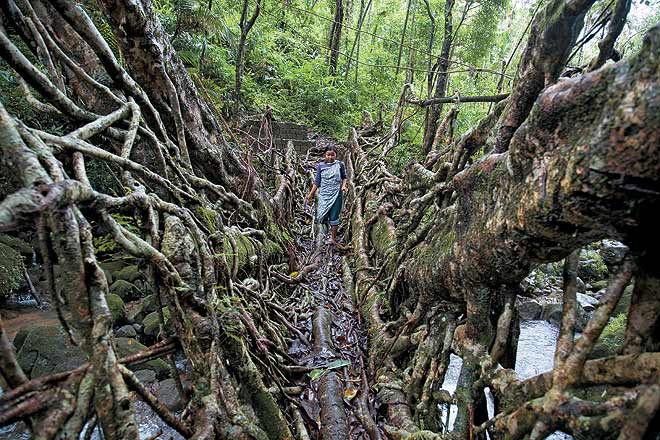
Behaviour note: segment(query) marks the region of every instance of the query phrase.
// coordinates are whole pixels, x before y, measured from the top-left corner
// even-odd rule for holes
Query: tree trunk
[[[336,75],[342,31],[344,13],[343,0],[335,0],[335,8],[333,22],[330,35],[329,46],[330,53],[329,60],[329,69],[330,75]]]
[[[448,78],[448,71],[450,63],[450,54],[453,42],[453,25],[452,10],[456,0],[448,0],[445,2],[444,19],[444,34],[441,52],[437,61],[437,69],[435,69],[435,90],[432,98],[445,97]],[[431,150],[438,120],[443,108],[443,104],[435,104],[426,109],[424,129],[423,145],[423,153],[428,154]],[[433,78],[434,72],[428,72],[429,78]]]
[[[236,56],[235,86],[234,89],[234,110],[233,112],[235,128],[238,128],[240,124],[240,99],[242,80],[245,65],[245,47],[248,34],[255,23],[260,13],[262,0],[257,0],[253,13],[250,19],[247,18],[249,4],[249,0],[244,0],[241,12],[240,25],[239,23],[240,33],[239,43]]]

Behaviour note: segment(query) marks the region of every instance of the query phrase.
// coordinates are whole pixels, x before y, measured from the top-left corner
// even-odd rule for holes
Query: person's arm
[[[307,196],[305,200],[306,204],[311,204],[311,201],[315,194],[318,188],[316,184],[317,183],[313,183],[310,193]]]
[[[305,200],[306,204],[310,204],[312,199],[314,196],[317,190],[320,185],[321,175],[320,165],[317,165],[317,167],[314,181],[310,192],[308,195]]]
[[[348,182],[347,178],[347,174],[346,169],[344,161],[340,162],[340,176],[342,180],[342,185],[341,187],[343,192],[347,192],[348,191],[347,186]]]

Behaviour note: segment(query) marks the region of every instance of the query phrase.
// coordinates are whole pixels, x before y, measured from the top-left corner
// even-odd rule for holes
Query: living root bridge
[[[528,113],[512,133],[505,150],[490,151],[469,167],[465,155],[471,156],[489,136],[499,134],[502,107],[521,106],[511,101],[521,94],[513,93],[491,117],[460,139],[448,145],[424,166],[412,165],[401,179],[391,179],[380,161],[365,153],[367,147],[376,143],[355,131],[349,136],[350,156],[347,161],[354,174],[352,221],[356,290],[368,328],[372,375],[383,389],[377,397],[387,412],[387,432],[395,438],[414,438],[423,426],[439,435],[448,431],[436,410],[438,404],[459,403],[455,434],[467,439],[488,432],[492,438],[541,438],[558,429],[587,438],[619,435],[619,439],[633,438],[646,430],[658,409],[655,379],[659,367],[657,329],[660,312],[657,267],[651,267],[648,259],[657,257],[658,236],[647,212],[660,208],[660,41],[660,27],[648,31],[641,52],[629,59],[547,87],[536,97]],[[575,274],[577,259],[568,259],[564,279],[564,316],[553,372],[520,382],[513,371],[518,324],[514,302],[520,283],[535,264],[558,261],[586,244],[607,237],[625,242],[632,252],[612,277],[597,309],[579,339],[575,335]],[[641,357],[629,358],[625,355],[586,361],[631,277],[636,277],[624,347]],[[450,351],[463,357],[463,365],[454,396],[439,389],[446,371]],[[583,401],[575,397],[596,384],[618,384],[624,388],[610,388],[606,400]],[[487,386],[495,393],[495,419],[487,421],[483,389]],[[531,36],[528,50],[540,50],[536,38]],[[643,371],[622,371],[629,361]],[[386,266],[376,273],[373,267]]]
[[[0,166],[16,190],[0,202],[0,231],[21,231],[35,235],[50,296],[66,334],[90,361],[79,369],[57,377],[29,378],[22,371],[6,335],[2,332],[0,372],[6,387],[0,409],[2,425],[20,419],[27,421],[34,438],[77,438],[97,425],[107,440],[139,438],[131,389],[168,424],[184,436],[199,439],[293,439],[287,416],[295,412],[282,389],[300,369],[287,354],[291,315],[281,304],[281,296],[289,297],[289,282],[300,281],[277,271],[305,273],[294,251],[282,225],[295,226],[293,200],[303,199],[294,189],[299,165],[292,148],[284,153],[273,178],[279,189],[271,196],[250,161],[224,142],[224,134],[213,110],[199,95],[183,63],[177,57],[149,2],[99,2],[100,11],[109,21],[122,59],[121,63],[83,7],[65,0],[4,1],[1,18],[12,26],[0,27],[0,55],[14,72],[33,106],[47,110],[66,134],[57,135],[31,126],[0,104]],[[168,356],[175,350],[187,359],[189,387],[185,387],[173,360],[170,370],[186,407],[180,417],[167,410],[118,358],[108,302],[108,281],[98,262],[93,240],[101,233],[115,242],[121,254],[135,257],[145,269],[143,274],[157,305],[161,343],[143,356]],[[120,185],[120,195],[114,195],[89,172],[91,163],[104,164]],[[169,343],[176,332],[176,348]]]

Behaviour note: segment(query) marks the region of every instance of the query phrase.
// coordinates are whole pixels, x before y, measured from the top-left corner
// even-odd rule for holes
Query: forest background
[[[443,48],[446,21],[452,24],[447,81],[444,94],[448,96],[467,96],[505,93],[509,90],[533,15],[544,5],[544,1],[506,0],[460,0],[449,2],[438,0],[375,1],[371,0],[271,0],[247,1],[155,0],[154,5],[158,16],[174,47],[199,89],[228,120],[234,119],[236,99],[235,86],[237,62],[242,65],[240,100],[240,115],[262,114],[266,106],[271,106],[276,120],[299,122],[337,139],[345,139],[350,127],[359,125],[362,111],[369,111],[389,125],[403,84],[410,83],[414,93],[422,99],[433,96]],[[585,66],[598,52],[598,43],[605,33],[614,1],[600,0],[589,10],[582,33],[569,59],[567,71]],[[635,53],[640,47],[645,31],[660,20],[660,1],[635,0],[615,49],[624,57]],[[390,166],[400,167],[416,156],[421,157],[425,113],[422,107],[406,106],[397,151],[389,156]],[[455,134],[459,136],[477,124],[493,107],[489,102],[462,106],[455,123]],[[20,90],[8,67],[0,62],[0,88],[7,101],[23,107],[16,113],[25,115],[33,110],[19,97]],[[116,55],[120,56],[112,30],[91,0],[83,2]],[[239,62],[242,11],[246,8],[246,18],[254,18],[257,5],[259,9],[253,26],[246,35],[244,54]],[[333,25],[341,22],[334,75],[331,57]],[[452,7],[449,22],[444,15],[450,2]]]

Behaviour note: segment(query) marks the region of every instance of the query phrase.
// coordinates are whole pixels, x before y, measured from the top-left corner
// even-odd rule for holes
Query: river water
[[[554,361],[554,353],[559,330],[556,326],[545,321],[536,320],[521,322],[515,370],[520,379],[529,378],[552,369]],[[442,388],[454,394],[462,364],[461,358],[452,354],[448,368]],[[569,440],[574,438],[564,433],[557,431],[546,438],[552,440]],[[449,430],[452,430],[457,413],[456,405],[451,405],[449,409]],[[486,390],[489,418],[494,416],[493,402],[489,390]],[[442,416],[446,418],[446,409]]]

